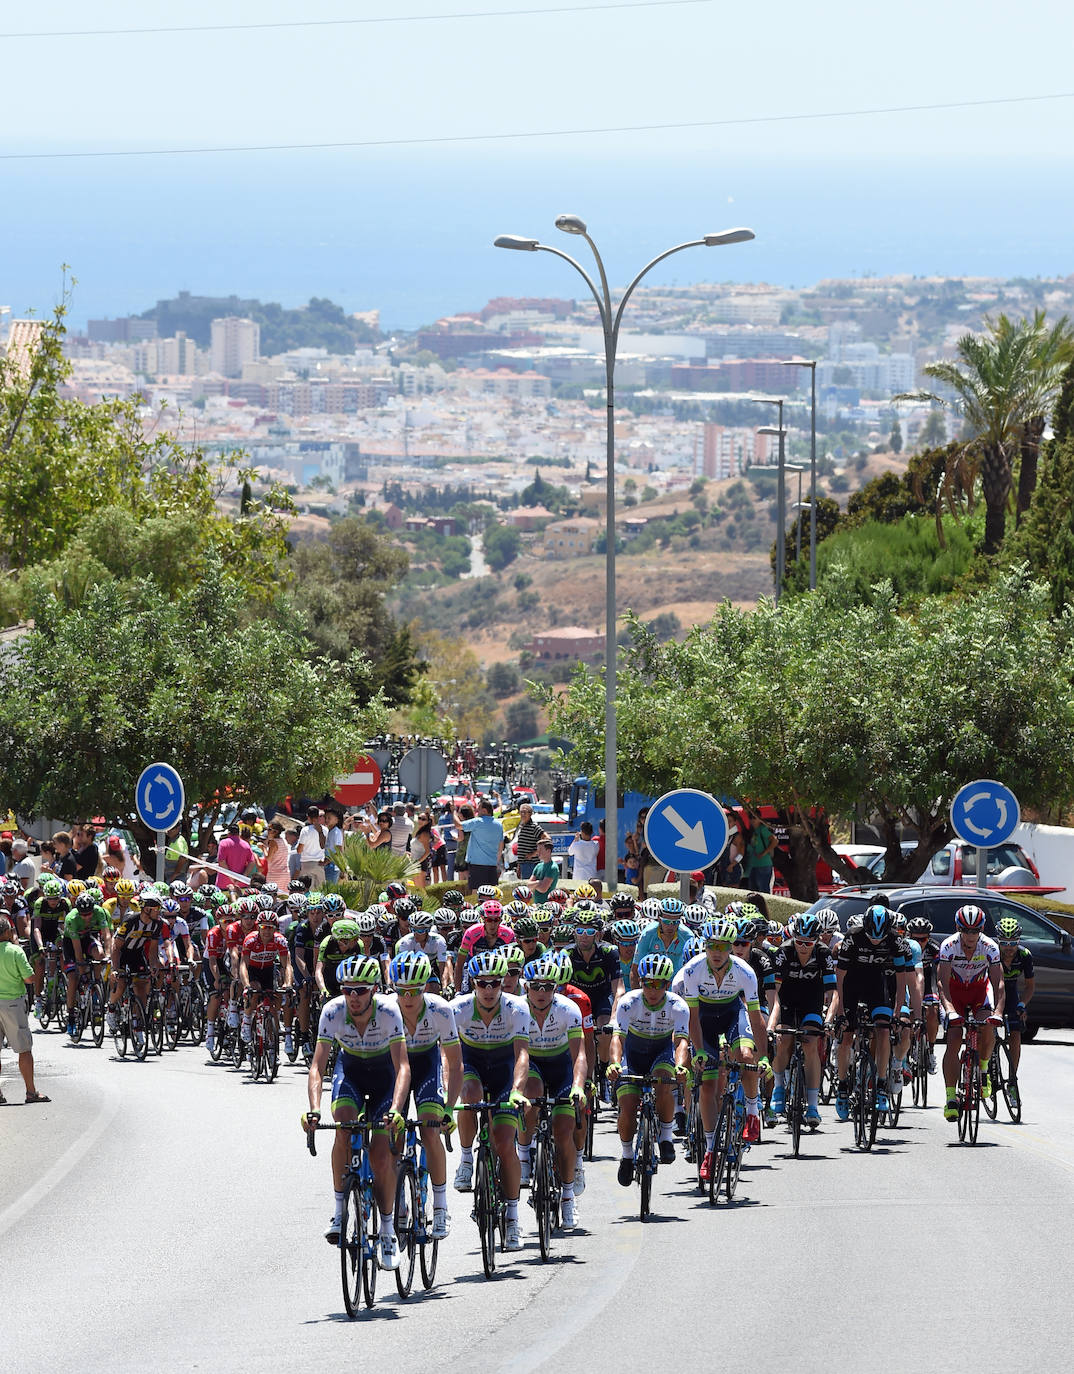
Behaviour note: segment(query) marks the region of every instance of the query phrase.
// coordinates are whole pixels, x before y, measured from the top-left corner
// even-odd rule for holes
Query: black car
[[[857,886],[842,888],[836,894],[820,898],[809,908],[812,912],[826,907],[837,911],[844,931],[848,917],[862,913],[880,892],[886,894],[891,906],[910,918],[923,917],[931,921],[937,942],[954,933],[954,911],[969,901],[981,906],[986,915],[985,934],[995,939],[997,921],[1009,916],[1016,918],[1022,927],[1022,943],[1031,951],[1035,966],[1035,992],[1030,1007],[1030,1019],[1024,1035],[1031,1040],[1040,1027],[1074,1027],[1074,951],[1071,936],[1041,913],[995,890],[910,885],[906,886]]]

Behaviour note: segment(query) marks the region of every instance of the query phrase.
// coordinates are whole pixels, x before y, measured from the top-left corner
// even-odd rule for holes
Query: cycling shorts
[[[83,936],[80,941],[82,952],[81,962],[86,963],[93,959],[98,959],[102,956],[103,950],[98,940],[94,937]],[[63,965],[65,972],[70,973],[75,970],[76,960],[73,941],[64,935],[62,942]]]
[[[1008,1033],[1021,1033],[1025,1028],[1026,1021],[1024,1004],[1019,1004],[1013,1008],[1009,1004],[1005,1006],[1004,1020]]]
[[[271,992],[275,990],[275,967],[271,965],[267,967],[248,966],[248,972],[251,989],[259,989],[265,992]]]
[[[804,1010],[797,1007],[785,1007],[781,1006],[781,1025],[803,1030],[809,1035],[820,1035],[824,1033],[824,1023],[823,1018],[818,1012],[811,1010]]]
[[[973,984],[958,984],[953,979],[949,985],[949,999],[955,1010],[955,1015],[961,1019],[969,1012],[989,1014],[994,1010],[994,1005],[991,984],[988,980]]]
[[[415,1049],[408,1052],[411,1072],[411,1087],[414,1104],[419,1117],[428,1117],[438,1120],[444,1115],[445,1099],[441,1071],[441,1056],[439,1043],[423,1049]]]
[[[845,1013],[847,1029],[853,1031],[857,1029],[858,1021],[858,1003],[863,1000],[869,1008],[868,1018],[875,1022],[890,1022],[894,1016],[893,1008],[889,1005],[871,1005],[868,999],[860,999],[845,1006]]]
[[[654,1042],[652,1047],[633,1045],[629,1054],[624,1043],[622,1070],[624,1074],[641,1076],[647,1074],[664,1081],[670,1081],[674,1078],[675,1054],[672,1038]],[[619,1096],[640,1095],[640,1084],[617,1084]]]
[[[124,945],[120,952],[116,971],[120,974],[130,974],[136,976],[148,976],[150,971],[144,949],[140,947],[134,948]]]
[[[539,1078],[543,1086],[543,1095],[550,1100],[568,1096],[573,1085],[573,1065],[570,1052],[566,1051],[560,1054],[544,1057],[530,1057],[530,1078]],[[568,1101],[553,1107],[553,1116],[562,1115],[574,1116],[574,1108]]]
[[[707,1009],[700,1014],[703,1050],[709,1058],[709,1066],[704,1069],[702,1076],[703,1081],[710,1081],[718,1075],[719,1043],[721,1038],[725,1041],[727,1050],[734,1051],[743,1048],[753,1049],[754,1045],[747,1008],[741,998],[736,998],[721,1007],[718,1015]]]
[[[471,1049],[468,1063],[464,1073],[464,1084],[478,1084],[482,1090],[483,1100],[496,1103],[492,1118],[493,1125],[505,1124],[518,1125],[518,1112],[508,1101],[513,1086],[514,1070],[514,1055],[507,1064],[484,1063],[474,1055]]]
[[[390,1056],[369,1061],[340,1050],[337,1056],[332,1085],[332,1106],[334,1115],[338,1107],[352,1107],[376,1125],[391,1108],[396,1082],[396,1071]]]

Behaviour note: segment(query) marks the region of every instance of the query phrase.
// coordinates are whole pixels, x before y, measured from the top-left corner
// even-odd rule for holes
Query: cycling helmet
[[[411,930],[415,933],[424,933],[429,932],[433,929],[434,919],[432,914],[421,909],[417,909],[414,913],[410,920]]]
[[[147,889],[141,893],[139,899],[142,907],[151,906],[162,906],[162,899],[159,893],[152,889]]]
[[[737,933],[736,923],[733,919],[729,919],[725,916],[705,921],[699,934],[704,942],[710,942],[732,944]]]
[[[493,884],[485,884],[477,888],[476,895],[481,902],[492,900],[498,901],[500,897],[500,893],[498,887]]]
[[[638,971],[639,979],[643,981],[653,980],[657,981],[670,982],[674,975],[674,965],[672,959],[666,955],[651,954],[644,957],[638,965]]]
[[[337,967],[336,975],[339,986],[378,986],[380,979],[380,964],[377,958],[365,955],[358,955],[342,960]]]
[[[288,892],[294,894],[303,894],[308,892],[308,884],[306,879],[296,877],[291,879],[288,885]]]
[[[404,897],[395,900],[392,904],[392,913],[395,917],[410,921],[419,908],[417,903],[411,897]]]
[[[377,926],[377,919],[370,910],[356,914],[355,923],[361,935],[370,935],[375,934]]]
[[[533,890],[528,885],[520,885],[515,888],[512,895],[514,900],[527,904],[532,903],[534,896]]]
[[[80,893],[85,891],[86,885],[83,881],[76,879],[72,879],[67,884],[67,895],[69,900],[75,900]]]
[[[790,916],[785,925],[784,930],[784,936],[787,938],[792,938],[797,934],[798,926],[798,916],[795,914]]]
[[[918,916],[911,919],[908,923],[907,932],[910,937],[921,942],[927,941],[933,932],[933,925],[927,918]]]
[[[538,924],[531,916],[523,916],[512,923],[517,939],[522,940],[536,939],[538,934]]]
[[[591,899],[584,898],[579,900],[575,900],[569,907],[570,912],[577,912],[588,913],[597,911],[600,904]]]
[[[899,934],[906,934],[908,926],[908,919],[905,913],[897,909],[892,914],[892,922],[894,930]]]
[[[373,904],[367,908],[369,914],[373,916],[376,921],[380,921],[385,917],[391,915],[383,904],[378,902]]]
[[[266,925],[278,929],[279,925],[279,918],[274,910],[258,910],[257,919],[258,925]]]
[[[526,960],[525,952],[516,944],[510,944],[500,949],[508,965],[509,971],[520,972]]]
[[[389,979],[397,989],[423,987],[432,976],[432,965],[427,954],[415,951],[400,954],[393,958],[389,966]]]
[[[815,913],[820,924],[821,931],[825,933],[837,933],[840,929],[840,924],[838,915],[834,909],[830,908],[822,908]]]
[[[575,935],[575,929],[573,925],[561,924],[556,926],[552,929],[551,936],[553,944],[569,945],[573,946]]]
[[[681,918],[685,910],[685,904],[677,898],[669,897],[660,901],[659,907],[660,919],[668,920]]]
[[[393,902],[408,895],[405,883],[398,881],[392,881],[387,884],[385,890],[385,896],[387,900]]]
[[[527,983],[545,981],[559,984],[560,969],[554,958],[546,955],[530,961],[523,966],[523,977]]]
[[[322,896],[321,907],[326,916],[330,917],[342,914],[346,909],[346,904],[342,896],[337,893],[327,893]],[[265,900],[263,894],[259,901]],[[273,901],[269,895],[268,902]]]
[[[867,937],[874,940],[879,940],[885,938],[891,928],[892,913],[888,907],[878,904],[873,904],[868,907],[863,915],[863,930]]]
[[[307,896],[303,893],[290,893],[286,899],[286,906],[288,910],[293,916],[297,917],[306,911],[308,903]]]
[[[749,904],[741,900],[731,900],[725,906],[723,912],[725,916],[733,918],[738,918],[748,914],[746,909]]]
[[[1022,927],[1015,917],[1005,917],[998,922],[997,929],[997,937],[1001,942],[1008,943],[1017,941],[1022,936]]]
[[[181,908],[179,902],[175,899],[170,897],[164,899],[161,903],[161,914],[171,920],[173,920],[181,915]],[[87,893],[82,896],[91,895]]]
[[[115,885],[115,892],[117,896],[129,899],[135,895],[137,889],[135,884],[132,880],[125,878],[120,878]],[[45,885],[42,883],[42,891],[45,892]]]
[[[641,904],[639,910],[642,917],[647,921],[655,921],[659,918],[661,904],[659,900],[655,898],[647,898]]]
[[[703,939],[698,936],[694,936],[686,943],[684,956],[685,962],[705,953],[705,943]]]
[[[85,892],[78,895],[75,901],[75,909],[80,912],[92,912],[97,905],[96,900],[90,892]]]
[[[509,966],[502,949],[482,951],[472,957],[467,963],[466,970],[471,981],[483,977],[503,979],[508,974]]]
[[[526,919],[529,908],[525,902],[513,900],[503,907],[504,916],[510,919],[514,925],[518,918]]]
[[[583,883],[575,889],[575,896],[576,900],[589,900],[595,898],[596,894],[592,886],[588,883]]]
[[[569,901],[569,894],[563,889],[556,888],[548,894],[548,901],[560,906],[566,906]]]
[[[606,933],[615,943],[620,944],[636,943],[640,935],[640,928],[636,920],[624,918],[612,922]]]
[[[454,927],[457,918],[456,913],[451,907],[445,906],[440,906],[433,914],[433,922],[434,926],[447,929]]]
[[[274,897],[277,897],[279,893],[279,886],[274,882],[265,882],[262,886],[262,891]]]
[[[322,912],[323,906],[324,894],[319,890],[311,890],[307,896],[307,901],[308,909],[312,912]]]
[[[561,987],[568,985],[572,980],[574,971],[573,962],[567,950],[555,951],[550,957],[556,964],[558,971],[558,982]]]
[[[398,931],[398,927],[395,917],[389,912],[384,912],[386,913],[378,918],[378,930],[381,935],[390,941],[396,938]]]
[[[707,907],[699,903],[694,903],[686,906],[683,916],[684,923],[693,930],[699,930],[708,919],[710,914]]]
[[[337,940],[353,940],[358,939],[361,933],[361,928],[356,919],[342,918],[335,923],[332,930],[332,936]]]
[[[503,914],[503,908],[500,902],[492,897],[481,902],[479,910],[482,921],[500,921]]]
[[[442,899],[443,906],[457,909],[466,906],[466,902],[464,894],[459,889],[451,889],[444,893]]]
[[[784,927],[777,921],[768,919],[765,923],[765,935],[770,939],[775,939],[782,940],[785,934]]]
[[[612,911],[614,912],[633,913],[636,904],[635,899],[629,894],[616,892],[612,894],[609,900]]]
[[[180,902],[192,900],[194,895],[193,889],[187,884],[181,881],[173,881],[170,885],[170,893],[173,898]]]
[[[861,914],[854,914],[848,917],[846,931],[849,936],[863,930],[863,918]]]
[[[954,917],[954,923],[957,929],[964,931],[983,931],[985,923],[985,913],[977,904],[967,903],[956,910]]]
[[[275,910],[276,904],[273,895],[262,891],[254,899],[259,909],[264,911]]]
[[[114,883],[120,876],[120,869],[110,865],[102,869],[101,880],[107,883]]]
[[[821,923],[817,914],[806,912],[796,918],[796,938],[807,940],[817,940],[822,932]]]

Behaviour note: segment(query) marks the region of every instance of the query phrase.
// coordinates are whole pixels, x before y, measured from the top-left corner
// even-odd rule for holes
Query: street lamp
[[[606,368],[606,636],[605,673],[605,881],[613,892],[618,881],[618,850],[616,706],[616,679],[617,673],[614,452],[614,372],[618,339],[623,311],[636,286],[657,264],[675,253],[697,246],[726,246],[750,241],[756,236],[750,228],[737,228],[710,234],[675,246],[657,255],[634,276],[614,308],[602,257],[583,220],[574,214],[560,214],[554,224],[563,232],[584,238],[595,258],[600,284],[599,288],[585,268],[572,256],[537,239],[505,234],[496,238],[493,246],[518,251],[546,251],[566,261],[582,276],[596,301],[603,331]]]
[[[816,589],[816,449],[816,374],[817,360],[792,359],[782,360],[781,365],[811,368],[811,419],[810,482],[810,590]]]

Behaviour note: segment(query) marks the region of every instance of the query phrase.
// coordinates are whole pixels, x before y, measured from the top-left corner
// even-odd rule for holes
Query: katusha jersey
[[[956,932],[941,943],[937,959],[937,967],[946,965],[950,968],[952,981],[965,986],[974,986],[988,981],[991,967],[1002,963],[998,944],[988,937],[980,935],[973,951],[968,952],[963,948],[960,934]]]

